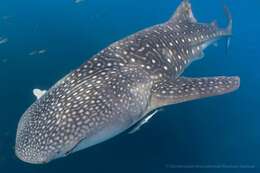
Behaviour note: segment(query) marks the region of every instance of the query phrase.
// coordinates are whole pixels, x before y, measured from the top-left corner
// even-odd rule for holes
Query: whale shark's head
[[[18,158],[26,162],[36,164],[46,163],[58,158],[63,157],[73,152],[75,148],[85,136],[88,131],[87,121],[89,109],[84,106],[89,104],[87,98],[87,93],[83,93],[82,87],[73,88],[74,83],[70,81],[70,84],[66,83],[62,83],[51,89],[31,105],[22,116],[19,122],[17,130],[15,149],[15,152]]]
[[[66,108],[64,107],[48,94],[44,96],[35,102],[23,115],[18,125],[17,134],[16,139],[15,152],[18,158],[28,163],[36,164],[40,164],[50,162],[50,161],[64,156],[68,154],[76,146],[79,141],[79,136],[75,134],[77,127],[68,121],[74,121],[74,119],[65,119],[69,112],[65,113]]]

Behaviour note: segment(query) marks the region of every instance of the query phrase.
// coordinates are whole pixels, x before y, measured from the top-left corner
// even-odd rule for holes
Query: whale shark
[[[18,158],[25,162],[33,164],[43,164],[87,148],[105,141],[129,129],[131,134],[139,130],[162,107],[198,99],[225,94],[238,89],[240,85],[240,78],[236,76],[190,77],[182,76],[183,71],[194,61],[204,58],[203,50],[221,38],[230,38],[232,34],[232,19],[230,11],[225,6],[225,13],[227,17],[227,26],[222,28],[215,23],[199,23],[193,14],[191,4],[188,0],[183,0],[177,8],[172,17],[167,21],[142,30],[113,43],[96,54],[84,63],[54,84],[48,91],[36,89],[34,93],[38,98],[24,113],[20,119],[17,129],[15,151]]]

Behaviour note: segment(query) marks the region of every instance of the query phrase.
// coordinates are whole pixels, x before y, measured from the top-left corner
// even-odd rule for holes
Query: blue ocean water
[[[237,75],[241,76],[241,89],[231,94],[183,103],[166,107],[138,132],[132,135],[122,134],[108,141],[77,153],[65,158],[57,160],[45,165],[32,165],[24,163],[17,159],[14,153],[16,128],[20,117],[25,110],[35,99],[32,93],[32,89],[37,88],[47,89],[58,80],[103,48],[115,41],[146,27],[166,21],[172,15],[180,1],[176,0],[166,0],[162,1],[150,0],[89,0],[76,4],[73,0],[55,1],[48,0],[42,1],[28,0],[24,1],[16,0],[0,0],[0,37],[9,39],[6,43],[0,44],[0,106],[0,173],[6,173],[17,172],[21,173],[88,172],[138,173],[143,172],[155,173],[174,172],[182,173],[187,172],[237,172],[242,173],[257,172],[260,167],[260,125],[259,107],[260,103],[260,75],[259,71],[260,61],[259,31],[260,31],[259,13],[260,1],[255,0],[249,1],[240,0],[234,1],[229,0],[217,1],[192,0],[193,10],[198,20],[202,22],[210,22],[216,18],[221,26],[225,26],[226,22],[223,12],[223,4],[228,5],[233,15],[234,25],[233,35],[230,47],[226,54],[225,42],[221,40],[218,47],[212,46],[205,51],[205,58],[192,64],[183,75],[190,76]]]

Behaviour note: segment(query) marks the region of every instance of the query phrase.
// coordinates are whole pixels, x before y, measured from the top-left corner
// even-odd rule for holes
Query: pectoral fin
[[[224,77],[211,77],[195,78],[191,78],[181,77],[173,81],[166,81],[155,84],[152,90],[152,95],[151,107],[156,108],[161,107],[166,105],[175,104],[192,100],[213,96],[220,95],[231,92],[239,88],[240,82],[239,77]]]

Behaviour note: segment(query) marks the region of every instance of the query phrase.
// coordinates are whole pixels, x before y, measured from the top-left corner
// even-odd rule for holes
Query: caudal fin
[[[227,30],[225,31],[231,35],[232,33],[232,29],[233,21],[231,13],[228,7],[226,6],[224,6],[224,11],[228,21],[228,25],[225,30]]]
[[[232,29],[233,21],[231,13],[228,7],[226,6],[224,6],[224,11],[228,21],[228,24],[226,28],[224,30],[226,36],[227,34],[226,41],[226,55],[228,52],[228,50],[230,46],[231,37],[232,33]]]

